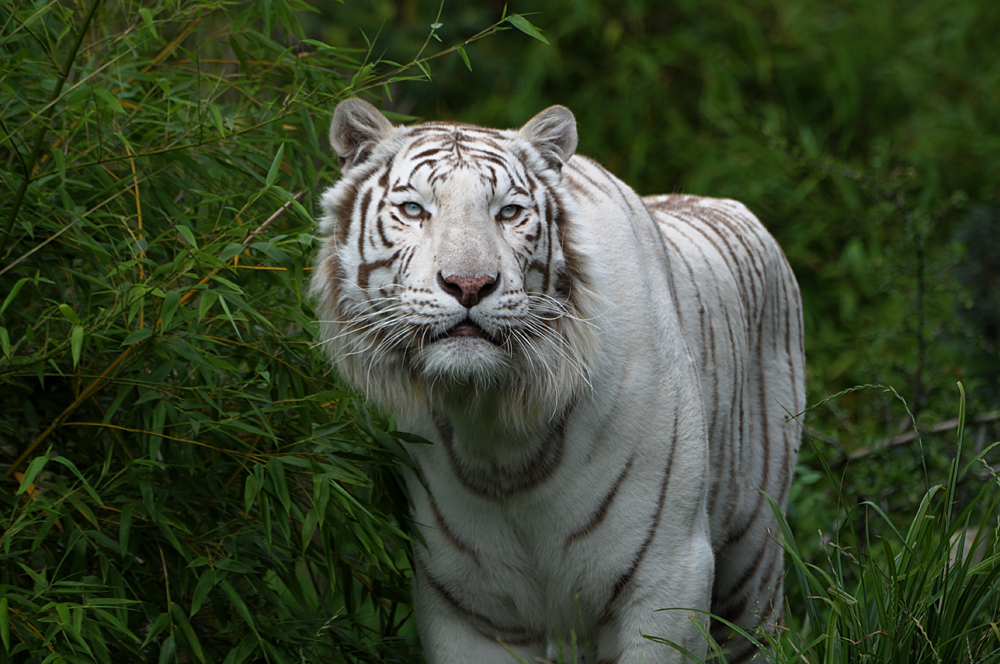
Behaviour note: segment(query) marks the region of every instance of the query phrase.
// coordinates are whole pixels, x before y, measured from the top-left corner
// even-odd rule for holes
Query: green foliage
[[[351,2],[311,8],[297,0],[49,3],[0,1],[0,177],[7,192],[0,210],[0,457],[11,472],[0,481],[0,662],[93,661],[414,661],[415,634],[408,604],[409,538],[397,469],[405,462],[393,424],[337,385],[317,347],[311,303],[301,297],[314,245],[311,234],[317,193],[336,176],[337,165],[325,149],[325,117],[347,95],[380,93],[397,120],[412,115],[514,127],[548,104],[564,103],[578,115],[582,153],[592,155],[643,193],[680,191],[738,198],[755,210],[782,244],[804,290],[811,400],[858,383],[895,384],[915,405],[904,413],[885,390],[853,390],[808,413],[813,442],[804,449],[788,512],[799,546],[785,533],[794,567],[779,661],[997,661],[997,557],[949,564],[950,537],[996,518],[994,474],[958,473],[940,490],[929,482],[994,451],[983,445],[999,395],[995,250],[1000,173],[1000,61],[994,55],[1000,5],[969,0],[833,4],[810,0],[749,1],[550,0],[542,6],[464,4],[442,11],[437,0]],[[954,459],[936,434],[886,445],[952,415],[951,387],[957,375],[970,381],[970,411],[982,437]],[[505,39],[478,39],[506,28]]]
[[[774,650],[773,660],[778,662],[967,663],[1000,661],[1000,636],[996,621],[1000,611],[1000,477],[984,460],[991,448],[963,460],[965,441],[964,427],[958,427],[957,446],[944,484],[933,485],[925,494],[908,522],[897,529],[898,515],[888,516],[880,506],[868,500],[848,508],[860,517],[863,530],[853,528],[854,515],[849,514],[844,529],[836,532],[824,547],[827,556],[823,564],[805,562],[791,529],[772,501],[781,529],[781,537],[791,563],[790,578],[803,589],[804,605],[786,611],[787,627],[776,637],[766,634],[760,639]],[[977,492],[962,501],[960,488],[969,482],[979,487]],[[959,421],[965,421],[965,392],[961,396]]]
[[[8,193],[0,222],[0,449],[7,472],[0,485],[0,662],[215,662],[410,661],[414,634],[408,603],[409,536],[397,470],[406,460],[393,426],[335,383],[319,349],[311,305],[302,296],[312,249],[315,197],[337,174],[321,126],[339,100],[364,90],[427,76],[419,69],[452,46],[403,65],[305,37],[297,14],[309,8],[297,2],[94,2],[83,6],[44,2],[0,3],[0,175]],[[495,32],[492,25],[463,43]]]
[[[983,384],[1000,385],[997,374],[980,375],[972,350],[985,328],[958,324],[955,310],[976,304],[953,275],[969,241],[955,230],[968,225],[971,211],[1000,201],[1000,102],[995,94],[1000,62],[995,56],[995,36],[1000,30],[1000,5],[972,0],[935,0],[831,3],[814,0],[751,1],[551,0],[544,3],[510,2],[511,11],[528,10],[551,46],[536,41],[486,40],[467,49],[473,75],[455,58],[441,63],[431,84],[396,89],[386,105],[418,116],[515,127],[549,104],[570,106],[580,123],[580,152],[593,157],[642,193],[682,192],[735,198],[746,203],[778,238],[804,291],[811,401],[859,383],[891,384],[908,396],[918,416],[931,423],[951,413],[951,387],[958,377],[969,383],[972,413],[986,407]],[[330,18],[389,21],[398,31],[385,48],[406,52],[421,35],[421,20],[437,0],[380,1],[327,10]],[[853,425],[896,433],[899,421],[887,421],[881,404],[849,396],[836,404]],[[466,3],[439,31],[452,38],[487,21],[488,5]],[[812,424],[832,433],[841,422],[836,413],[814,412]],[[976,283],[990,274],[980,271],[962,283]],[[984,306],[1000,307],[995,297]]]

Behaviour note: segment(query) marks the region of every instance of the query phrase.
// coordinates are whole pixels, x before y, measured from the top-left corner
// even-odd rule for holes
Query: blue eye
[[[522,209],[521,206],[512,204],[506,206],[501,209],[498,216],[501,220],[508,221],[512,220],[519,216]]]
[[[422,206],[414,202],[406,202],[399,206],[405,216],[412,219],[419,219],[425,216],[426,212]]]

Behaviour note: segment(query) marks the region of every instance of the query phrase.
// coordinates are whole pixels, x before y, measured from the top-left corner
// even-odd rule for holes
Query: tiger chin
[[[708,646],[694,621],[709,623],[709,612],[741,627],[773,629],[782,616],[782,553],[766,493],[784,510],[800,438],[798,424],[785,418],[805,407],[801,301],[796,281],[778,245],[754,216],[736,201],[682,195],[641,197],[591,159],[575,155],[578,138],[574,115],[561,105],[544,110],[518,129],[500,130],[443,121],[396,127],[368,103],[351,98],[336,107],[329,138],[341,162],[341,178],[322,195],[321,245],[311,283],[324,344],[341,376],[395,416],[399,426],[435,443],[407,446],[415,467],[405,471],[414,521],[422,536],[414,546],[414,608],[424,653],[431,664],[513,662],[515,657],[555,659],[576,638],[580,662],[632,664],[683,661],[679,651],[643,637],[663,637],[704,658]],[[718,619],[709,625],[731,662],[748,661],[758,652]]]

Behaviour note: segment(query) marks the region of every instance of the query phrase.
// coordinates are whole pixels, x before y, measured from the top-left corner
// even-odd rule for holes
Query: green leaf
[[[49,459],[48,455],[43,455],[32,460],[25,471],[18,490],[15,495],[20,495],[26,491],[33,483],[35,479],[45,466]]]
[[[209,104],[209,113],[217,130],[221,136],[225,136],[225,129],[221,113],[215,104]]]
[[[5,650],[8,654],[10,650],[10,620],[8,604],[8,598],[5,593],[0,599],[0,636]]]
[[[161,321],[161,332],[169,331],[172,319],[178,307],[181,298],[179,293],[175,290],[171,290],[166,294],[160,315]]]
[[[295,265],[294,261],[286,252],[270,243],[260,242],[251,243],[252,248],[260,251],[276,262],[280,265],[289,269],[294,269]]]
[[[174,635],[169,635],[163,642],[161,646],[158,660],[158,664],[169,664],[175,661],[176,647]]]
[[[219,301],[224,311],[225,316],[230,323],[237,338],[242,342],[243,340],[238,326],[229,308],[225,294],[223,294]]]
[[[11,289],[5,298],[2,305],[0,305],[0,314],[1,316],[25,284],[31,281],[27,276],[18,280]]]
[[[305,553],[316,529],[319,521],[318,509],[315,508],[308,511],[302,526],[301,536],[302,538],[302,551]]]
[[[238,646],[230,651],[223,663],[224,664],[242,664],[257,649],[258,639],[255,635],[248,635],[243,638]]]
[[[58,307],[61,313],[72,323],[79,325],[83,323],[71,306],[64,304],[59,304]]]
[[[272,162],[265,181],[268,187],[272,186],[276,181],[280,169],[285,145],[283,142],[279,147]]]
[[[125,110],[118,101],[112,94],[110,91],[104,88],[96,88],[94,91],[97,97],[101,99],[107,107],[118,113],[125,113]]]
[[[122,556],[128,555],[128,551],[129,537],[132,524],[132,516],[134,507],[132,503],[128,503],[123,507],[119,517],[119,544]]]
[[[550,44],[547,40],[536,27],[529,22],[523,15],[517,14],[512,14],[507,17],[507,21],[514,27],[526,34],[546,44]]]
[[[185,613],[178,603],[170,602],[170,612],[174,619],[179,625],[187,643],[199,661],[205,664],[206,660],[202,647]]]
[[[256,632],[254,621],[249,609],[239,594],[227,580],[222,580],[220,584],[226,594],[229,598],[234,607],[239,614],[246,622],[249,627]]]
[[[284,465],[280,457],[271,457],[268,461],[267,466],[268,476],[275,494],[278,498],[287,513],[290,508],[291,501],[286,481]]]
[[[72,365],[75,370],[79,363],[84,337],[84,327],[81,325],[74,325],[72,329],[70,338],[71,344]]]
[[[170,617],[168,613],[164,612],[159,614],[150,627],[145,639],[140,646],[140,648],[144,648],[158,636],[170,623]],[[162,658],[162,648],[161,650],[161,660]]]
[[[82,487],[87,493],[90,498],[96,503],[103,506],[103,501],[71,459],[64,456],[54,456],[52,461],[61,465],[68,469],[80,482]]]
[[[189,616],[193,618],[194,614],[200,609],[202,604],[207,597],[211,589],[215,586],[219,579],[217,572],[210,568],[202,573],[192,595],[192,602]]]
[[[191,229],[186,225],[182,224],[178,224],[176,227],[178,231],[192,247],[196,250],[198,250],[198,245],[195,239],[195,237]]]
[[[133,345],[141,342],[152,336],[153,329],[149,327],[145,327],[137,330],[129,335],[122,341],[122,345],[125,346]]]
[[[199,320],[203,320],[208,312],[218,299],[218,294],[211,290],[205,290],[202,294],[199,304]]]
[[[244,73],[249,73],[249,67],[244,50],[236,36],[231,34],[228,39],[230,46],[237,58]]]
[[[152,28],[154,27],[154,24],[152,12],[146,8],[139,8],[139,13],[147,27]]]
[[[471,64],[467,53],[463,47],[458,47],[457,51],[466,66],[471,73],[472,70]]]
[[[245,481],[244,496],[244,512],[249,514],[258,492],[259,488],[256,477],[249,473]]]
[[[11,349],[9,335],[8,330],[4,327],[0,326],[0,349],[5,357],[10,357],[11,353]]]

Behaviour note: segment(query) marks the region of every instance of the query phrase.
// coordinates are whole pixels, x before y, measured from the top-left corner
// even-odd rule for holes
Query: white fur
[[[479,135],[463,124],[394,129],[365,103],[353,100],[338,107],[331,139],[346,164],[342,180],[323,195],[325,241],[311,282],[328,347],[341,375],[396,415],[399,425],[436,443],[408,448],[421,473],[407,476],[413,514],[427,545],[416,544],[415,609],[425,654],[431,663],[513,662],[501,641],[530,662],[537,656],[554,659],[559,641],[569,644],[572,633],[583,644],[579,661],[633,663],[680,662],[680,652],[642,638],[643,633],[671,639],[698,656],[707,648],[692,620],[708,620],[688,610],[709,611],[715,579],[739,595],[737,622],[754,625],[774,592],[779,601],[780,552],[767,537],[771,514],[755,515],[759,488],[783,503],[798,446],[796,430],[782,418],[802,408],[801,314],[796,284],[780,251],[758,221],[737,202],[681,197],[642,198],[595,163],[572,155],[577,139],[572,114],[560,106],[542,112],[521,130]],[[529,267],[539,252],[530,231],[502,224],[497,211],[512,203],[534,213],[548,194],[562,200],[563,237],[548,226],[544,253],[553,271],[577,270],[568,291]],[[468,310],[439,282],[438,273],[473,278],[498,275],[496,289]],[[455,140],[455,167],[412,171],[423,150]],[[489,159],[469,152],[479,139],[509,162],[513,180],[500,173],[489,185]],[[469,336],[435,338],[467,317],[502,343]],[[408,270],[367,269],[402,247],[408,252]],[[429,215],[417,224],[399,215],[403,203],[417,202]],[[748,590],[736,583],[749,559],[762,561]],[[526,176],[540,187],[532,192],[516,191]],[[733,641],[733,659],[746,656],[745,644]],[[419,144],[428,131],[439,139]],[[369,220],[362,238],[360,216]]]

